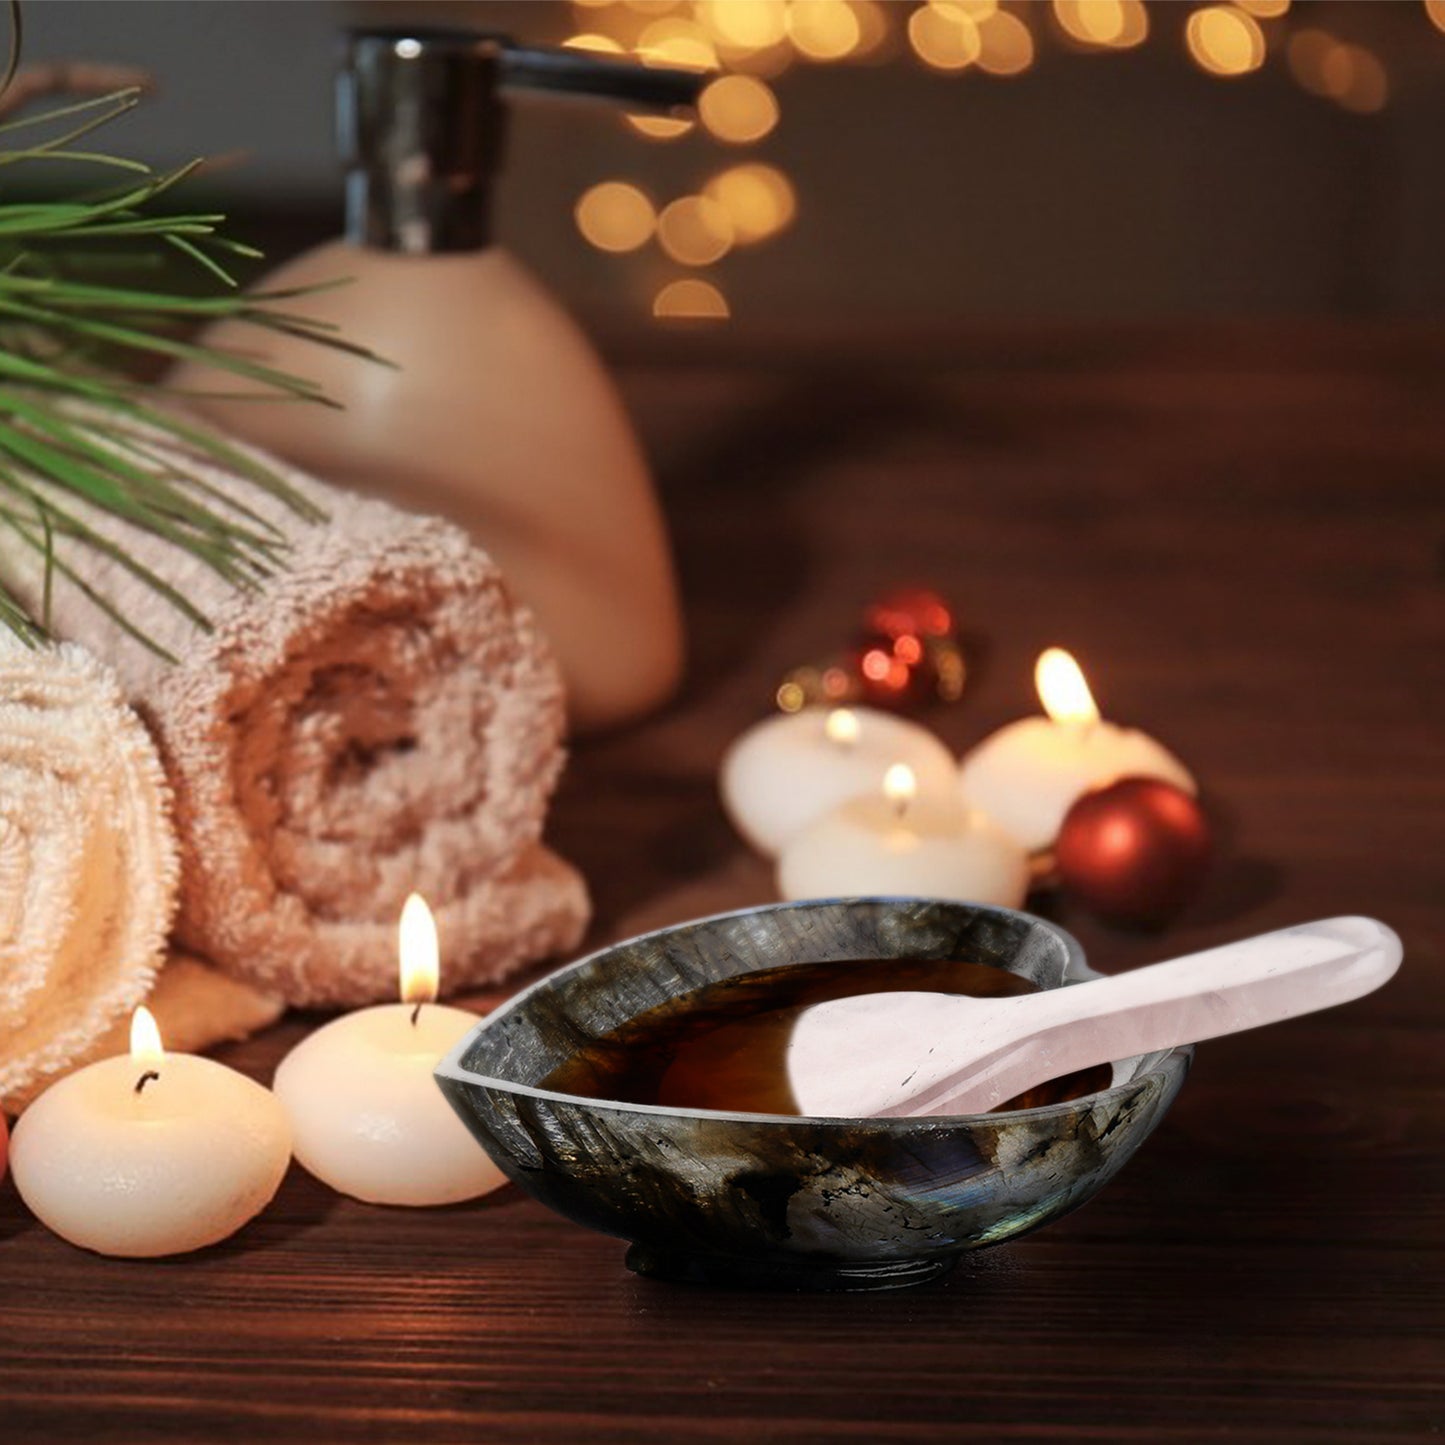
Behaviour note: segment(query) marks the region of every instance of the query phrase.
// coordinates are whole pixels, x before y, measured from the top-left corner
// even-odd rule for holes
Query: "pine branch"
[[[49,634],[52,593],[72,585],[149,649],[171,656],[85,578],[87,552],[117,562],[200,628],[211,622],[160,569],[142,564],[82,515],[115,518],[163,541],[240,589],[252,588],[284,564],[287,543],[282,531],[247,501],[244,488],[282,505],[304,524],[325,515],[259,458],[161,404],[166,387],[132,380],[112,370],[118,358],[195,361],[246,381],[272,398],[335,406],[318,385],[240,355],[190,340],[177,329],[227,317],[376,362],[374,354],[338,335],[334,327],[289,308],[310,289],[241,294],[222,257],[261,254],[224,234],[225,216],[210,211],[166,213],[157,207],[201,162],[157,172],[134,160],[77,144],[137,105],[140,89],[127,85],[0,124],[0,168],[66,163],[135,175],[135,180],[57,201],[0,201],[0,525],[38,559],[44,589],[38,617],[24,605],[23,590],[0,562],[0,624],[32,646]],[[9,0],[12,45],[0,88],[0,113],[31,93],[89,84],[108,72],[75,68],[31,79],[17,69],[22,27],[17,0]],[[203,294],[78,279],[102,257],[110,269],[159,268],[169,255],[189,265],[215,290]],[[238,495],[204,477],[206,466],[218,466],[237,478]],[[62,500],[69,496],[85,504],[80,512]]]

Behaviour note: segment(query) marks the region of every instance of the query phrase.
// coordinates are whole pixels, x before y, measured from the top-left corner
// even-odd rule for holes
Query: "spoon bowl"
[[[787,1069],[792,1093],[802,1111],[823,1117],[917,1116],[985,1112],[1051,1079],[1112,1060],[1251,1029],[1357,999],[1388,982],[1400,965],[1403,947],[1396,933],[1375,919],[1356,916],[1327,919],[1261,935],[1060,992],[990,999],[918,991],[881,993],[819,1002],[799,1016],[788,1043]]]
[[[697,1283],[791,1289],[882,1289],[922,1283],[946,1273],[964,1252],[1026,1233],[1086,1202],[1118,1172],[1162,1119],[1184,1081],[1192,1052],[1187,1046],[1114,1062],[1112,1086],[1097,1093],[1037,1108],[951,1118],[817,1118],[665,1107],[558,1093],[541,1083],[570,1056],[656,1005],[723,979],[787,964],[881,958],[965,958],[1008,971],[1046,990],[1065,990],[1094,977],[1073,937],[1048,922],[1013,910],[931,900],[864,898],[775,905],[690,922],[615,944],[544,979],[481,1022],[437,1068],[438,1082],[478,1141],[519,1187],[573,1221],[629,1240],[628,1267],[645,1276]]]

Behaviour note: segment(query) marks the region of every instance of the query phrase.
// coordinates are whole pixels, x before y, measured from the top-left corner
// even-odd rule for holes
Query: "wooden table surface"
[[[376,1209],[337,1198],[295,1168],[271,1209],[228,1244],[173,1262],[115,1262],[72,1250],[32,1221],[8,1182],[0,1187],[0,1440],[788,1441],[863,1440],[1387,1441],[1436,1438],[1445,1428],[1445,1093],[1442,929],[1442,478],[1445,474],[1445,334],[1300,327],[978,337],[742,360],[630,367],[624,384],[661,472],[684,578],[694,663],[677,705],[631,732],[579,745],[555,811],[554,840],[590,875],[598,907],[596,938],[770,896],[769,876],[728,831],[714,796],[715,765],[726,741],[765,710],[779,673],[844,641],[860,604],[895,582],[933,582],[958,605],[972,639],[968,696],[929,719],[958,748],[1031,707],[1030,663],[1041,646],[1063,642],[1082,658],[1106,714],[1152,729],[1194,766],[1226,836],[1223,860],[1202,900],[1164,935],[1129,935],[1054,906],[1107,971],[1309,917],[1359,911],[1383,916],[1407,941],[1404,971],[1384,992],[1344,1009],[1201,1047],[1194,1073],[1158,1134],[1096,1202],[1031,1237],[973,1255],[942,1285],[889,1295],[803,1296],[708,1292],[644,1281],[623,1270],[623,1244],[576,1227],[509,1190],[477,1205],[427,1212]],[[313,1020],[291,1020],[223,1057],[262,1080]]]

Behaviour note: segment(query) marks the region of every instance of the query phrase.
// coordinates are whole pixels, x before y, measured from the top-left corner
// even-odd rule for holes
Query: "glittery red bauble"
[[[781,711],[793,712],[810,705],[838,706],[861,702],[881,708],[907,711],[939,702],[954,702],[964,693],[966,663],[951,610],[939,594],[923,587],[899,588],[866,606],[861,629],[847,650],[824,662],[799,665],[784,676],[774,696]]]
[[[863,700],[875,706],[894,709],[924,705],[936,694],[937,675],[918,638],[911,633],[895,638],[880,634],[866,634],[859,638],[850,656],[850,664],[859,681]]]
[[[920,638],[950,636],[954,630],[954,620],[947,604],[937,592],[919,586],[896,589],[870,604],[865,611],[864,620],[866,628],[893,638],[911,634]]]
[[[1130,777],[1084,795],[1067,812],[1055,847],[1061,885],[1087,907],[1101,916],[1123,922],[1155,924],[1165,921],[1193,898],[1205,876],[1211,856],[1211,830],[1197,799],[1175,786],[1157,779]]]
[[[875,705],[897,707],[920,706],[934,700],[956,701],[963,691],[965,668],[954,619],[949,606],[937,592],[921,587],[898,588],[868,605],[864,613],[864,633],[854,654],[864,696]]]

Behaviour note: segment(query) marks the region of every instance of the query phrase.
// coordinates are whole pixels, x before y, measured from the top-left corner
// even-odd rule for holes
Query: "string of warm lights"
[[[646,138],[664,143],[697,131],[726,148],[754,146],[775,131],[782,113],[772,82],[795,64],[880,63],[908,54],[928,69],[951,76],[971,71],[1004,78],[1021,75],[1035,64],[1040,46],[1049,41],[1082,54],[1117,52],[1139,47],[1150,35],[1150,6],[1143,0],[931,0],[887,3],[883,0],[572,0],[579,32],[563,43],[575,48],[635,56],[644,62],[718,72],[698,99],[697,119],[628,115],[626,123]],[[611,179],[588,189],[576,202],[576,222],[585,241],[605,253],[634,253],[655,242],[669,261],[694,271],[714,266],[736,249],[765,243],[789,227],[799,210],[794,186],[778,166],[750,161],[723,167],[694,190],[660,204],[633,182]],[[1377,113],[1388,104],[1391,86],[1385,62],[1366,46],[1343,40],[1291,10],[1291,0],[1220,0],[1166,9],[1188,9],[1181,34],[1187,55],[1205,74],[1225,80],[1248,76],[1275,60],[1303,90],[1357,114]],[[717,281],[690,274],[664,283],[652,301],[654,317],[724,320],[731,312]],[[1445,33],[1445,0],[1421,0],[1430,24]]]

